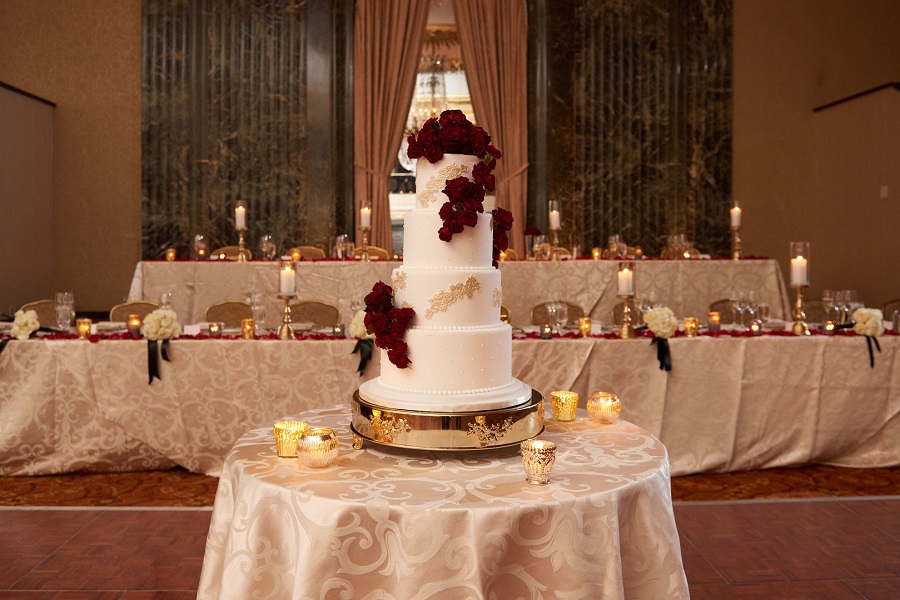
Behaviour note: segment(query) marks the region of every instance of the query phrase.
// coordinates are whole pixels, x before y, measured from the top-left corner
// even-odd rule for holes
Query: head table
[[[542,438],[557,443],[556,463],[549,484],[535,487],[525,482],[521,461],[515,449],[457,453],[414,452],[368,444],[358,451],[350,448],[349,408],[340,406],[295,415],[313,425],[333,428],[343,444],[335,462],[323,469],[306,468],[295,458],[277,458],[271,427],[252,430],[238,440],[221,474],[206,547],[198,598],[202,600],[246,599],[357,598],[399,599],[530,598],[689,599],[672,508],[666,450],[659,441],[629,422],[606,427],[590,421],[582,410],[577,422],[557,423],[548,418]]]
[[[849,335],[801,337],[768,335],[760,337],[671,338],[672,371],[661,371],[649,338],[628,340],[596,338],[513,339],[513,374],[547,396],[553,390],[577,390],[582,408],[592,391],[616,392],[623,401],[623,417],[650,432],[668,447],[673,474],[743,470],[816,463],[853,467],[900,465],[900,335],[883,335],[871,369],[864,336]],[[161,378],[148,385],[146,340],[101,339],[96,341],[33,339],[11,341],[0,355],[0,475],[32,475],[84,470],[105,471],[155,469],[180,465],[192,471],[218,475],[231,446],[247,429],[268,426],[276,419],[306,410],[347,403],[361,382],[379,373],[378,353],[361,377],[356,372],[359,362],[352,339],[293,340],[177,339],[169,343],[170,362],[160,361]]]
[[[783,319],[789,312],[789,299],[778,262],[766,259],[717,260],[646,260],[638,262],[635,269],[635,285],[638,295],[649,297],[668,306],[679,316],[705,316],[710,303],[730,297],[730,292],[754,292],[756,302],[768,304],[771,318]],[[137,264],[129,293],[129,300],[158,300],[163,293],[172,292],[172,305],[183,323],[204,321],[206,308],[214,303],[226,300],[244,300],[253,292],[263,292],[269,320],[278,320],[283,306],[277,298],[277,261],[232,262],[228,261],[144,261]],[[511,324],[530,325],[531,308],[554,297],[578,304],[597,322],[610,323],[612,308],[617,302],[616,260],[570,260],[558,262],[528,261],[500,262],[503,303],[509,310]],[[393,261],[351,261],[324,260],[298,262],[295,276],[298,299],[324,301],[339,307],[345,324],[351,320],[351,299],[354,294],[366,295],[377,281],[390,282],[392,270],[401,264]]]

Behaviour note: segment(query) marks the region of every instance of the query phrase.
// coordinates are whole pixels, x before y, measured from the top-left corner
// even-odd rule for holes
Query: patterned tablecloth
[[[307,469],[295,459],[278,459],[270,426],[254,430],[239,439],[222,472],[209,531],[198,598],[202,600],[376,598],[387,600],[492,598],[661,599],[675,600],[689,597],[671,501],[666,448],[646,432],[627,422],[605,427],[588,420],[583,412],[577,422],[560,424],[548,419],[542,438],[557,443],[556,463],[548,486],[526,484],[517,449],[459,453],[389,450],[367,443],[362,450],[351,450],[348,407],[334,407],[296,415],[312,425],[332,427],[343,444],[336,462],[323,469]]]
[[[900,336],[884,335],[872,369],[863,336],[670,339],[673,371],[659,371],[655,349],[647,339],[521,339],[513,341],[513,374],[545,395],[559,389],[578,391],[583,407],[590,393],[601,390],[616,392],[624,403],[624,417],[659,438],[668,448],[673,474],[754,469],[817,463],[863,468],[900,464]],[[0,475],[36,475],[83,470],[106,471],[166,468],[176,464],[195,472],[218,475],[233,443],[249,429],[267,426],[285,415],[347,402],[362,381],[378,373],[377,355],[360,378],[353,340],[250,341],[220,340],[174,340],[170,346],[171,362],[160,362],[161,379],[147,384],[147,342],[141,341],[12,340],[0,355]]]
[[[754,293],[756,302],[769,304],[771,318],[782,319],[789,314],[789,300],[779,265],[775,260],[646,260],[638,263],[635,272],[635,286],[638,293],[670,307],[677,316],[703,316],[712,302],[728,298],[733,291]],[[276,297],[277,263],[264,261],[242,263],[219,261],[146,261],[137,264],[128,299],[158,300],[163,292],[173,292],[173,306],[183,323],[204,322],[206,308],[213,303],[225,300],[243,300],[253,291],[263,292],[268,301],[267,312],[272,323],[280,316],[282,305]],[[503,302],[509,310],[512,325],[529,325],[531,308],[555,296],[580,305],[598,322],[610,323],[612,307],[620,300],[616,297],[616,261],[577,260],[557,262],[514,261],[501,263]],[[297,297],[302,300],[322,300],[338,306],[345,323],[350,323],[352,294],[366,295],[376,281],[390,282],[392,270],[401,263],[380,261],[364,263],[355,261],[310,261],[297,263]]]

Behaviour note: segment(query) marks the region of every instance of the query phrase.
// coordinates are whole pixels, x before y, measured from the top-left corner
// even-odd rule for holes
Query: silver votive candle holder
[[[291,457],[297,457],[299,440],[301,435],[308,427],[306,422],[298,420],[281,420],[275,422],[273,426],[276,445],[277,456],[286,458]]]
[[[297,451],[299,459],[305,466],[313,468],[324,468],[331,464],[337,456],[339,451],[339,441],[333,430],[329,428],[312,428],[301,433]]]
[[[621,402],[617,395],[609,392],[595,392],[587,402],[587,411],[591,420],[607,425],[614,424],[619,421],[622,409]]]
[[[569,391],[553,391],[551,394],[551,402],[553,418],[555,421],[566,422],[575,420],[579,396],[577,392]]]
[[[549,478],[555,463],[555,457],[556,443],[548,441],[531,439],[521,442],[520,447],[523,468],[526,476],[526,482],[533,485],[545,485],[549,483]]]

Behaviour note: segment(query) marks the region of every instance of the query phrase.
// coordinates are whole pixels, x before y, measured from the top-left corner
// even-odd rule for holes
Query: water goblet
[[[562,335],[563,330],[568,323],[568,305],[564,302],[555,302],[554,320],[553,322],[555,325],[557,330],[557,334]]]
[[[260,246],[262,257],[267,260],[273,260],[277,253],[277,248],[272,235],[266,234],[261,237]]]
[[[55,296],[55,303],[57,327],[60,331],[67,332],[70,330],[74,313],[74,295],[70,292],[58,292]]]
[[[259,292],[254,292],[250,295],[251,315],[255,325],[255,334],[260,335],[265,331],[266,311],[266,307],[263,293]]]
[[[354,314],[365,309],[365,306],[362,294],[360,293],[353,293],[350,300],[351,310]]]

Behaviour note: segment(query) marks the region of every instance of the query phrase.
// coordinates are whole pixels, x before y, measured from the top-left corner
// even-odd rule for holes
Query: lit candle
[[[633,272],[626,267],[618,271],[617,278],[618,295],[623,296],[629,296],[634,294]]]
[[[169,261],[174,261],[176,257],[176,252],[174,248],[168,248],[165,253],[166,260]]]
[[[824,329],[826,334],[833,334],[835,331],[836,327],[834,321],[828,320],[825,324]]]
[[[599,260],[601,257],[601,251],[599,247],[594,247],[592,250],[592,256],[593,260]]]
[[[213,337],[217,337],[221,334],[222,328],[222,324],[217,322],[211,322],[208,327],[209,335]]]
[[[235,207],[235,229],[239,231],[242,230],[246,230],[246,209],[243,205],[239,205]]]
[[[334,324],[332,328],[332,332],[333,336],[337,338],[345,336],[344,329],[344,324]]]
[[[286,260],[282,262],[283,266],[279,273],[279,294],[284,295],[294,295],[296,290],[295,283],[295,271],[292,262]]]
[[[540,335],[541,339],[552,339],[552,329],[550,324],[544,324],[542,326]]]
[[[581,317],[578,321],[579,331],[582,337],[587,337],[591,335],[592,329],[592,321],[590,317]]]
[[[698,318],[694,317],[684,317],[684,330],[686,337],[696,337],[698,332],[699,324]]]
[[[244,318],[241,322],[242,339],[254,339],[255,325],[255,320],[251,318]]]
[[[716,332],[720,330],[721,318],[720,312],[712,311],[708,313],[708,329],[712,332]]]
[[[802,256],[798,256],[791,259],[791,285],[809,285],[808,266],[808,261]]]
[[[560,229],[560,212],[557,210],[551,210],[549,214],[549,225],[550,229],[554,229],[556,230]]]
[[[92,322],[91,318],[80,318],[76,320],[76,328],[78,339],[83,340],[88,340],[91,334]]]
[[[755,320],[750,323],[750,330],[753,335],[757,336],[761,335],[762,331],[762,326],[760,322]]]
[[[129,314],[127,321],[127,329],[131,336],[135,338],[139,337],[142,324],[142,320],[138,314]]]
[[[730,209],[731,228],[739,228],[741,225],[741,209],[738,205]]]
[[[360,209],[360,227],[368,230],[371,226],[371,207],[365,206]]]

